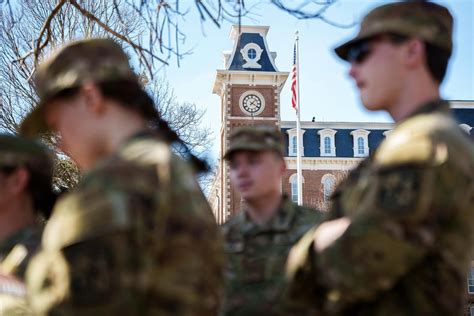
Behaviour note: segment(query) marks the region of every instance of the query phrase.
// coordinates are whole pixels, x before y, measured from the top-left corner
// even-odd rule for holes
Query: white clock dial
[[[262,102],[261,100],[258,96],[252,94],[246,95],[242,101],[242,108],[250,114],[254,114],[260,111],[260,110],[262,106]]]

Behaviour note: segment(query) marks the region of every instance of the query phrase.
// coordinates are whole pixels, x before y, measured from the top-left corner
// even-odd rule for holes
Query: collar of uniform
[[[450,107],[449,102],[445,100],[439,99],[436,100],[433,100],[425,103],[420,106],[413,112],[404,119],[401,121],[406,121],[404,120],[408,119],[417,115],[430,113],[437,112],[449,113]]]
[[[294,217],[296,213],[296,208],[294,203],[289,199],[287,195],[283,195],[281,204],[275,216],[266,223],[262,225],[258,225],[251,220],[245,208],[239,215],[238,221],[240,222],[242,229],[243,234],[250,234],[265,231],[283,232],[288,231],[290,227]]]
[[[29,239],[37,237],[39,241],[41,237],[41,228],[34,226],[28,226],[17,231],[11,234],[1,243],[0,250],[0,258],[7,255],[11,251],[13,247],[19,243],[23,243]]]

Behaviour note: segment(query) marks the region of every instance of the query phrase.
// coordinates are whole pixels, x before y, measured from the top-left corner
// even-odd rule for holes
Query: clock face
[[[257,96],[253,94],[248,94],[250,95],[245,96],[243,100],[242,101],[242,106],[245,111],[246,111],[250,114],[254,114],[258,112],[259,112],[262,107],[262,100]]]

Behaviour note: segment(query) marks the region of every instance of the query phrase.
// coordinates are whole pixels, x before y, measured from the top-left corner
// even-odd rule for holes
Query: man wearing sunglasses
[[[443,79],[452,49],[452,17],[447,9],[437,4],[421,1],[391,3],[377,8],[364,17],[357,37],[336,48],[336,55],[350,63],[349,73],[356,83],[362,102],[367,109],[388,111],[396,123],[395,128],[374,152],[355,169],[334,193],[332,206],[325,222],[309,231],[291,251],[287,267],[291,296],[316,307],[326,315],[463,315],[467,271],[470,265],[474,232],[474,146],[450,115],[448,103],[440,98],[439,87]]]

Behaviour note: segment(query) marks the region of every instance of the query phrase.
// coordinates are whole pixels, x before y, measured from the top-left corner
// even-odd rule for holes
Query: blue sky
[[[299,20],[269,4],[259,4],[253,8],[250,16],[243,19],[242,24],[251,25],[270,25],[267,41],[270,50],[277,52],[276,65],[280,71],[290,71],[292,63],[293,44],[295,30],[300,32],[300,91],[301,117],[302,121],[310,121],[314,115],[318,121],[364,121],[387,122],[392,120],[385,114],[365,111],[359,100],[358,93],[348,75],[348,65],[338,59],[334,53],[333,48],[357,32],[358,26],[347,29],[336,28],[318,20]],[[161,72],[174,89],[178,101],[195,103],[206,110],[203,124],[211,127],[215,138],[215,144],[210,156],[215,159],[219,154],[220,105],[218,96],[211,93],[217,69],[224,69],[222,51],[233,49],[229,38],[231,23],[223,23],[220,29],[209,21],[201,25],[193,7],[181,26],[187,37],[180,50],[192,50],[192,54],[184,57],[179,68],[174,61]],[[455,47],[446,78],[442,86],[442,94],[446,99],[465,100],[474,100],[474,1],[470,0],[435,1],[448,7],[455,18],[454,41]],[[358,22],[368,10],[378,5],[390,1],[358,0],[340,0],[327,11],[326,17],[334,21],[342,23]],[[290,86],[287,80],[281,96],[281,120],[295,120],[295,115],[291,107]],[[247,1],[246,6],[250,7],[262,1]]]

